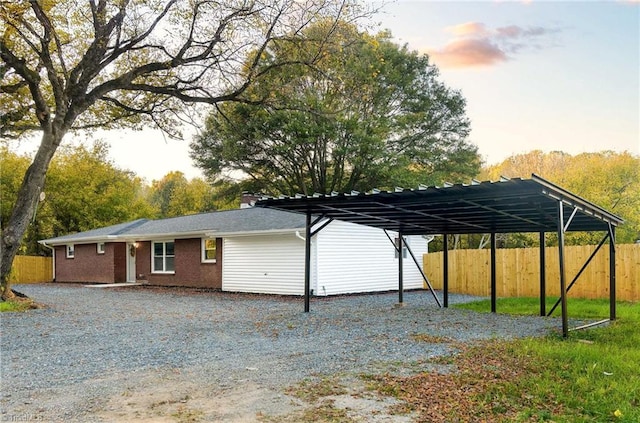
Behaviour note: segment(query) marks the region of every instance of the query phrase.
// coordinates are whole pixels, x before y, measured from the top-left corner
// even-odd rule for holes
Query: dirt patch
[[[402,408],[399,401],[390,397],[383,397],[368,388],[366,380],[354,376],[331,377],[331,387],[327,389],[326,378],[317,383],[302,382],[283,390],[265,387],[251,381],[242,381],[231,387],[221,388],[217,385],[189,382],[185,376],[177,371],[173,374],[150,374],[137,380],[134,386],[125,386],[120,394],[108,398],[101,409],[93,415],[94,420],[130,423],[147,423],[228,422],[232,423],[251,422],[289,422],[310,421],[403,423],[412,421],[412,415],[396,411]]]
[[[163,423],[211,421],[218,422],[244,422],[257,421],[261,414],[275,415],[291,412],[296,408],[291,398],[280,392],[249,381],[242,381],[228,387],[222,387],[213,383],[207,384],[200,380],[196,381],[188,374],[176,370],[170,373],[150,372],[133,383],[123,386],[122,391],[106,400],[100,411],[94,414],[96,420],[131,423]]]

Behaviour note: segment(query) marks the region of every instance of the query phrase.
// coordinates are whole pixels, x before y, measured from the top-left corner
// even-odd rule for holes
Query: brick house
[[[298,295],[304,294],[305,215],[264,208],[245,207],[240,209],[206,213],[156,220],[142,219],[88,231],[39,241],[54,251],[54,278],[56,282],[97,283],[115,283],[138,282],[152,285],[206,288],[226,291]],[[382,230],[346,222],[334,221],[312,238],[312,289],[315,295],[330,295],[360,292],[397,290],[397,252]],[[405,289],[422,288],[423,284],[419,270],[411,265],[405,274]],[[427,251],[427,241],[421,236],[412,236],[408,241],[418,257]]]

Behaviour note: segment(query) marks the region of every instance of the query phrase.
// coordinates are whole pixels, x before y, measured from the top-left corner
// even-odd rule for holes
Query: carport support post
[[[448,264],[449,261],[448,256],[448,235],[444,233],[443,238],[443,306],[448,309],[448,287],[449,283]]]
[[[491,279],[490,283],[491,295],[491,312],[496,314],[496,252],[496,234],[494,231],[491,235],[491,243],[490,241],[491,246],[490,251],[491,249],[491,259],[490,257],[491,265],[491,273],[490,277]]]
[[[398,287],[399,285],[398,292],[398,300],[399,304],[403,304],[403,236],[401,232],[398,232]]]
[[[305,242],[305,297],[304,312],[307,313],[310,311],[310,275],[311,267],[310,269],[311,255],[311,213],[308,211],[306,214]]]
[[[615,227],[610,225],[609,228],[609,235],[610,241],[609,256],[610,286],[610,320],[616,320],[616,271],[615,234]]]
[[[540,316],[546,316],[546,267],[545,244],[546,244],[545,237],[545,232],[539,232],[540,255],[539,253],[540,259]]]
[[[564,258],[564,217],[562,200],[558,200],[558,237],[559,259],[560,283],[561,308],[562,314],[562,327],[563,337],[568,337],[568,319],[567,312],[566,289],[565,261]]]

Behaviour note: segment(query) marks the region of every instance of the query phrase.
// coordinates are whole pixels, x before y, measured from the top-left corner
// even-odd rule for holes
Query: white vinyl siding
[[[398,260],[395,256],[394,247],[382,230],[346,222],[334,221],[325,228],[317,235],[316,246],[317,280],[316,295],[332,295],[350,293],[398,290]],[[403,262],[403,289],[423,288],[422,278],[411,257],[409,253]],[[409,237],[408,242],[420,264],[422,264],[422,255],[426,248],[426,241],[421,236]],[[395,239],[397,233],[389,232],[391,239]]]
[[[238,237],[224,238],[222,252],[222,291],[237,292],[266,293],[285,295],[304,295],[304,241],[292,233],[277,235],[244,236]]]

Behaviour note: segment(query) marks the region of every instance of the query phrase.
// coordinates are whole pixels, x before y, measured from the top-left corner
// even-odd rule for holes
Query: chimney
[[[241,209],[253,207],[256,201],[260,199],[261,196],[259,194],[255,194],[246,192],[243,192],[241,196],[240,207]]]

